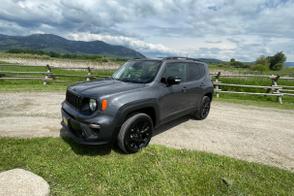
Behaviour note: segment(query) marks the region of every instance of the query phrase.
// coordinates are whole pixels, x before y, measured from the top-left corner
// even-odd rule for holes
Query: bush
[[[266,65],[264,66],[269,67],[269,63],[270,65],[268,57],[261,55],[263,56],[258,57],[256,60],[255,64],[258,65],[256,64]]]
[[[250,66],[250,69],[254,71],[264,72],[268,70],[268,65],[266,64],[254,64]]]
[[[283,67],[283,65],[286,61],[286,57],[284,53],[283,52],[279,52],[277,53],[273,56],[269,56],[268,58],[269,64],[269,68],[272,70],[276,70],[274,71],[281,70]]]
[[[283,69],[283,65],[284,67],[283,63],[276,63],[278,64],[274,64],[271,68],[271,70],[273,70],[277,71]]]

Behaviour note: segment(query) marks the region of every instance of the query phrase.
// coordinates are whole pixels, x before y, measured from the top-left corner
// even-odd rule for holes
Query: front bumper
[[[104,145],[108,144],[112,142],[113,134],[114,130],[112,120],[104,117],[101,119],[98,117],[90,119],[76,119],[75,115],[68,113],[63,107],[61,110],[62,116],[62,120],[61,124],[66,131],[66,135],[73,139],[76,143],[84,145]],[[100,120],[101,122],[98,121]]]

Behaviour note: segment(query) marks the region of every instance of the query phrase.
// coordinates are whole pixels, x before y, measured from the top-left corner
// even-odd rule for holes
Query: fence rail
[[[276,96],[279,103],[282,104],[283,102],[283,96],[294,96],[291,92],[293,92],[294,94],[294,86],[278,85],[278,81],[281,80],[294,80],[294,78],[292,77],[284,77],[286,76],[281,77],[278,75],[257,75],[249,74],[245,75],[237,74],[229,74],[221,75],[221,72],[219,72],[215,74],[215,73],[209,74],[212,76],[216,95],[217,99],[219,97],[221,93],[238,94],[252,95],[269,96]],[[268,86],[261,85],[235,84],[220,82],[221,78],[251,78],[261,78],[265,79],[267,78],[271,80],[272,85]],[[265,92],[256,92],[240,91],[222,90],[221,87],[226,87],[224,86],[233,87],[247,88],[258,89],[263,89],[267,91]]]
[[[94,70],[101,71],[105,71],[105,69],[100,69],[89,67],[62,67],[46,65],[45,68],[48,70],[45,72],[31,72],[27,71],[27,72],[6,71],[0,71],[0,80],[39,80],[43,81],[43,84],[46,85],[51,81],[57,82],[56,79],[65,78],[85,78],[86,81],[89,81],[93,79],[102,78],[101,76],[97,76],[92,74],[93,69]],[[55,69],[72,70],[83,70],[87,71],[86,75],[63,74],[57,74],[53,73],[54,68]],[[25,66],[17,64],[0,64],[0,66],[9,66],[30,67],[37,67],[35,66]],[[32,77],[32,75],[43,75],[43,77]],[[17,76],[21,74],[21,77]],[[111,69],[106,69],[109,70],[113,70]]]
[[[210,73],[213,82],[216,96],[218,98],[222,93],[227,94],[240,94],[262,96],[275,96],[280,104],[282,104],[284,96],[294,96],[294,86],[284,85],[278,85],[278,81],[283,80],[294,80],[294,77],[289,77],[274,75],[265,75],[243,74],[221,74],[221,72],[216,73]],[[48,85],[48,83],[53,81],[57,83],[64,82],[56,79],[67,78],[83,78],[87,81],[104,77],[94,75],[92,72],[93,70],[106,71],[105,69],[94,68],[88,67],[62,67],[52,66],[46,65],[47,71],[43,72],[32,72],[26,71],[22,72],[10,71],[0,71],[0,80],[41,80],[44,85]],[[269,79],[272,85],[257,85],[241,84],[227,83],[220,80],[223,78],[252,78]],[[84,70],[88,72],[84,75],[62,74],[55,74],[53,69],[76,70]],[[236,91],[230,90],[222,90],[222,87],[238,87],[246,89],[264,89],[265,92]],[[13,64],[0,64],[0,66],[5,66],[10,65],[23,67],[23,65]],[[35,67],[34,65],[29,67]],[[112,70],[111,68],[106,70]]]

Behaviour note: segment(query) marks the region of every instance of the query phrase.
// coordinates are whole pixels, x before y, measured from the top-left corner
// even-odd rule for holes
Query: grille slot
[[[67,90],[66,95],[66,101],[73,106],[78,109],[80,109],[82,105],[83,101],[83,98],[82,97],[75,94],[70,91]]]

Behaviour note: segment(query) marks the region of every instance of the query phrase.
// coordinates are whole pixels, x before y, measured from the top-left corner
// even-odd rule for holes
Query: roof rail
[[[173,56],[171,57],[166,57],[161,60],[186,60],[199,61],[199,60],[194,58],[186,57]]]

